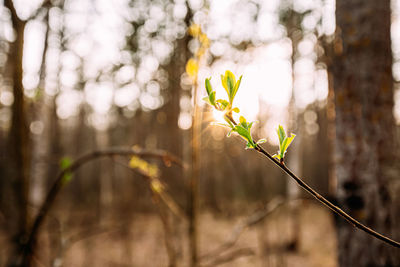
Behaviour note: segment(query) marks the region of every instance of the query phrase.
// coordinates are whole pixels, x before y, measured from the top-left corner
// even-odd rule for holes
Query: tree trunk
[[[335,110],[336,114],[335,159],[335,165],[334,169],[337,180],[337,197],[341,206],[354,217],[377,231],[390,236],[394,233],[394,229],[400,227],[393,224],[390,211],[391,207],[391,200],[388,191],[389,172],[394,169],[394,121],[393,112],[392,61],[390,31],[390,1],[360,0],[337,0],[337,37],[334,44],[334,59],[332,69],[333,73]],[[356,229],[346,222],[340,220],[338,231],[339,255],[340,266],[398,266],[400,253],[389,246]]]
[[[28,213],[27,204],[29,189],[29,132],[28,130],[24,99],[24,90],[22,81],[23,75],[23,69],[22,65],[23,57],[24,35],[26,22],[18,18],[16,11],[11,0],[7,0],[3,3],[11,12],[12,23],[16,36],[15,40],[10,46],[10,54],[8,60],[12,61],[11,67],[14,101],[12,105],[12,117],[11,126],[8,139],[10,158],[11,163],[9,167],[13,191],[13,208],[9,209],[12,214],[7,214],[10,234],[14,236],[17,250],[20,245],[28,228]],[[17,259],[10,257],[12,263],[17,261]]]

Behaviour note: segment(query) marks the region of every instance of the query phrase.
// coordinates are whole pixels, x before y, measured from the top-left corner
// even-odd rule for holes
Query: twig
[[[211,258],[217,257],[225,251],[234,246],[243,232],[248,228],[258,223],[284,204],[286,203],[283,198],[276,198],[268,203],[266,207],[251,214],[243,220],[236,224],[233,229],[231,234],[227,241],[215,249],[201,256],[200,259],[203,261],[209,260]]]
[[[234,250],[224,255],[222,255],[218,257],[212,261],[206,264],[201,264],[200,267],[210,267],[215,266],[229,262],[233,261],[238,258],[246,256],[252,256],[256,254],[252,248],[240,248],[235,250]]]
[[[170,195],[163,190],[150,190],[153,196],[153,202],[156,207],[161,221],[163,225],[164,231],[164,241],[169,261],[168,267],[172,267],[176,266],[176,252],[174,246],[171,241],[172,237],[171,228],[168,218],[168,214],[164,212],[160,204],[160,200],[163,201],[166,206],[173,214],[181,219],[186,220],[188,219],[185,213],[173,199]],[[152,179],[157,179],[154,177],[152,177],[143,172],[138,169],[133,169],[128,165],[115,159],[114,158],[114,162],[129,169],[145,178],[146,182],[149,184],[149,188],[151,188]]]
[[[354,226],[360,229],[376,238],[381,240],[395,247],[400,248],[400,243],[389,238],[379,233],[364,225],[352,217],[337,206],[332,203],[322,196],[306,183],[302,179],[298,177],[289,169],[282,163],[281,163],[274,158],[266,151],[259,145],[257,144],[254,149],[258,152],[269,158],[272,161],[297,182],[300,187],[301,187],[319,201],[329,208],[334,212],[339,215],[345,219]]]
[[[37,234],[47,214],[54,203],[57,196],[64,184],[64,176],[67,174],[75,171],[83,165],[88,162],[98,158],[119,155],[132,156],[134,155],[149,158],[158,158],[163,160],[168,166],[171,162],[184,168],[184,166],[181,160],[165,151],[159,150],[151,151],[134,148],[112,148],[90,152],[82,156],[75,161],[68,167],[62,170],[58,175],[54,183],[46,197],[44,202],[35,218],[28,236],[27,241],[23,247],[22,256],[22,260],[23,266],[30,266]]]
[[[173,214],[181,219],[186,220],[184,221],[188,220],[187,216],[184,211],[176,202],[165,190],[157,191],[157,192],[152,190],[153,194],[157,194],[158,196],[170,210]],[[122,166],[127,168],[132,171],[138,174],[147,179],[147,181],[151,181],[152,177],[151,177],[137,169],[133,169],[126,164],[122,162],[118,161],[114,159],[114,162]]]
[[[277,160],[270,154],[262,148],[259,144],[255,144],[255,148],[251,148],[262,154],[271,160],[271,161],[285,172],[298,183],[299,186],[301,187],[315,198],[334,212],[342,217],[348,221],[349,223],[376,238],[382,241],[395,247],[400,248],[400,243],[385,236],[379,233],[364,225],[335,205],[322,196],[300,178],[297,176],[289,169],[286,166],[283,162]],[[230,120],[234,125],[238,125],[233,119],[231,114],[225,114],[226,118]]]

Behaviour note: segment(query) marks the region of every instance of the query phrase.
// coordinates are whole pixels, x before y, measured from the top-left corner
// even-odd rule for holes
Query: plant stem
[[[255,146],[253,149],[262,154],[271,160],[271,161],[285,172],[298,183],[298,185],[323,204],[329,208],[335,213],[346,219],[349,223],[376,238],[382,241],[395,247],[400,248],[400,243],[385,236],[364,225],[351,216],[322,196],[300,178],[294,174],[291,170],[286,167],[283,162],[283,157],[280,162],[274,158],[258,144],[255,144]],[[227,118],[235,125],[237,125],[231,114],[225,114],[226,118]]]

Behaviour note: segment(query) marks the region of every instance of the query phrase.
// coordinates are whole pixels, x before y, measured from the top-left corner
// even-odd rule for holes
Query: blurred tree
[[[24,98],[24,90],[22,82],[23,71],[22,66],[23,55],[24,35],[26,21],[19,18],[13,3],[11,0],[7,0],[3,3],[9,10],[11,14],[11,18],[12,26],[15,32],[15,38],[14,42],[10,44],[10,48],[8,60],[9,67],[11,71],[10,75],[12,80],[13,88],[14,101],[12,105],[12,113],[11,128],[9,132],[8,141],[11,163],[10,174],[12,186],[14,203],[8,203],[12,206],[6,216],[10,218],[10,222],[9,226],[16,235],[17,240],[25,233],[27,225],[27,205],[29,177],[29,135],[26,116]]]
[[[10,194],[11,202],[8,198],[7,203],[2,203],[2,209],[7,219],[9,233],[14,237],[16,247],[23,243],[24,237],[27,230],[28,224],[29,172],[30,164],[30,140],[27,115],[27,106],[24,99],[23,72],[23,63],[24,41],[25,28],[28,22],[36,17],[41,12],[43,8],[47,9],[50,1],[44,1],[40,7],[29,17],[25,19],[20,18],[12,0],[6,0],[3,5],[9,10],[11,19],[11,24],[15,34],[15,39],[10,45],[8,57],[8,66],[10,70],[10,76],[12,83],[14,100],[11,108],[12,110],[11,126],[8,137],[8,151],[10,159],[10,164],[8,176],[11,183],[11,190],[5,193]],[[17,263],[17,258],[11,258],[11,264]],[[2,190],[10,190],[8,186]]]
[[[390,32],[390,20],[391,16],[390,1],[338,0],[336,9],[337,27],[337,34],[334,46],[333,76],[335,100],[336,121],[335,154],[335,171],[337,179],[337,196],[341,206],[354,217],[380,232],[390,235],[399,230],[400,225],[393,224],[390,211],[392,206],[391,197],[388,190],[390,175],[395,169],[394,153],[395,149],[394,123],[393,110],[392,63]],[[400,254],[392,248],[383,243],[360,231],[356,231],[351,225],[341,220],[338,230],[339,256],[340,266],[399,266]]]

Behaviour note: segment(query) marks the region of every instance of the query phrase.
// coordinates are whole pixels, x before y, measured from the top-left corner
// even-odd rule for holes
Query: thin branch
[[[103,234],[107,234],[120,231],[125,228],[129,225],[130,221],[124,221],[124,222],[116,224],[102,225],[92,225],[89,227],[77,233],[73,234],[66,238],[62,241],[63,246],[62,247],[63,251],[64,251],[68,250],[71,246],[78,242]]]
[[[281,163],[274,158],[266,151],[259,145],[258,145],[253,149],[267,157],[272,161],[298,183],[299,186],[301,187],[319,201],[329,208],[334,212],[339,215],[345,219],[351,224],[376,238],[381,240],[395,247],[400,248],[400,243],[385,236],[379,233],[364,225],[335,205],[322,196],[316,191],[295,174],[282,163]]]
[[[168,214],[164,212],[160,204],[160,200],[163,201],[167,208],[176,216],[186,221],[188,219],[185,213],[169,194],[163,190],[152,190],[151,185],[152,179],[157,179],[146,174],[138,169],[133,169],[128,165],[122,162],[118,161],[114,159],[114,162],[118,163],[119,165],[123,166],[140,175],[144,178],[149,185],[150,190],[153,196],[153,201],[156,207],[161,221],[163,225],[164,231],[164,241],[169,261],[168,267],[169,266],[171,267],[176,266],[176,252],[171,240],[172,238],[171,227],[168,218]]]
[[[200,260],[205,261],[210,259],[208,258],[213,258],[217,257],[224,252],[234,246],[237,242],[242,233],[248,228],[260,222],[282,205],[286,203],[283,198],[276,198],[268,203],[262,210],[258,210],[251,214],[243,220],[236,224],[233,229],[230,236],[227,241],[215,249],[201,256]]]
[[[168,193],[164,190],[158,191],[153,191],[152,189],[152,193],[156,195],[163,201],[167,208],[169,208],[172,213],[179,218],[185,221],[189,220],[188,219],[186,214],[184,211]],[[127,168],[132,171],[140,175],[145,178],[146,178],[147,181],[151,181],[152,177],[151,177],[137,169],[133,169],[126,164],[122,162],[118,161],[114,159],[114,162],[122,166]]]
[[[231,262],[241,257],[250,256],[256,255],[253,249],[251,248],[240,248],[229,252],[224,255],[221,255],[212,261],[206,264],[201,264],[200,267],[210,267],[220,265],[226,263]]]
[[[290,169],[288,169],[284,163],[279,161],[274,158],[258,144],[255,144],[255,148],[251,148],[262,154],[271,160],[271,161],[285,172],[298,183],[299,186],[301,187],[315,198],[334,212],[342,217],[348,221],[349,223],[376,238],[382,241],[395,247],[400,248],[400,243],[385,236],[379,233],[364,225],[351,216],[335,205],[322,196],[300,178],[293,173]],[[234,125],[238,124],[233,119],[231,114],[225,114],[225,117],[231,121]]]
[[[47,214],[54,203],[57,196],[64,184],[64,176],[75,171],[87,162],[103,157],[107,157],[119,155],[132,156],[136,155],[141,157],[162,159],[166,165],[170,165],[173,163],[179,166],[184,167],[184,166],[181,160],[165,151],[159,150],[151,151],[134,148],[117,148],[112,148],[90,152],[82,156],[76,160],[68,167],[61,171],[58,175],[54,183],[46,197],[44,202],[35,218],[23,249],[22,259],[24,266],[29,266],[31,257],[33,253],[37,234]]]

